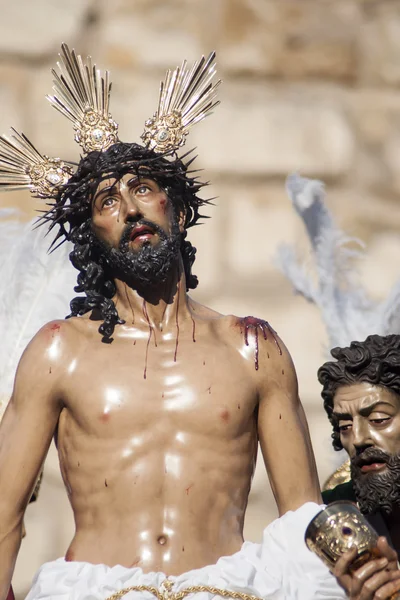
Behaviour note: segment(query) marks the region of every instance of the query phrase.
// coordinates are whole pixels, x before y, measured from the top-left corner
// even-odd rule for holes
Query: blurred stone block
[[[355,142],[350,124],[339,103],[330,102],[329,93],[314,93],[301,87],[277,88],[248,81],[225,85],[222,94],[222,104],[215,110],[215,114],[209,117],[191,133],[190,141],[202,150],[202,165],[209,170],[229,173],[255,175],[286,176],[289,171],[298,170],[305,174],[332,178],[346,175],[352,167]]]
[[[400,82],[400,6],[398,2],[383,1],[381,2],[370,2],[367,6],[365,20],[359,31],[360,78],[362,82],[376,85],[383,84],[398,86]]]
[[[332,211],[338,225],[350,236],[359,238],[368,245],[370,238],[379,231],[386,230],[392,231],[398,233],[400,226],[400,204],[384,194],[372,194],[367,190],[361,188],[333,187],[327,186],[327,203]]]
[[[199,278],[199,284],[198,288],[203,296],[219,288],[220,287],[224,276],[223,270],[225,265],[224,243],[223,242],[225,225],[223,218],[224,211],[223,200],[218,197],[214,202],[215,206],[209,206],[201,208],[200,213],[208,216],[211,218],[199,220],[199,225],[194,226],[188,230],[188,239],[197,249],[196,258],[193,268],[193,273]],[[213,191],[217,191],[217,187],[213,186],[212,188],[206,188],[201,195],[206,198],[210,196]]]
[[[303,227],[300,220],[292,209],[290,202],[286,195],[283,180],[280,186],[249,182],[230,186],[229,190],[225,189],[224,194],[228,203],[226,223],[226,248],[227,264],[232,277],[248,280],[267,277],[269,273],[276,271],[274,260],[278,245],[285,241],[295,244],[303,232]]]
[[[398,262],[394,257],[400,256],[400,237],[397,232],[390,233],[384,230],[376,233],[370,239],[366,249],[366,254],[367,260],[360,261],[359,268],[361,280],[372,297],[381,300],[387,298],[389,291],[394,283],[400,279],[400,270]]]
[[[29,125],[26,130],[26,134],[37,147],[39,151],[52,157],[59,157],[63,159],[78,162],[81,154],[81,148],[74,140],[73,124],[54,109],[46,98],[46,94],[53,95],[53,77],[51,73],[51,67],[56,68],[56,55],[53,60],[45,63],[31,73],[29,100],[26,107],[26,111],[29,119]]]
[[[369,87],[361,87],[350,91],[346,97],[346,104],[357,131],[362,136],[361,143],[364,144],[374,145],[381,143],[390,132],[394,118],[400,115],[400,95],[399,91],[392,89],[380,89]]]
[[[1,108],[0,115],[0,134],[10,135],[10,127],[12,126],[19,131],[23,128],[25,121],[23,96],[24,96],[27,72],[26,68],[16,67],[15,65],[3,63],[0,67],[0,104]]]
[[[122,68],[137,67],[142,70],[158,69],[163,71],[168,68],[173,68],[181,63],[184,58],[190,61],[198,59],[201,54],[209,52],[212,48],[206,48],[202,41],[202,25],[207,28],[207,16],[214,3],[209,0],[201,0],[197,2],[190,0],[171,0],[167,2],[160,0],[138,0],[134,2],[127,0],[119,0],[115,3],[103,2],[101,6],[101,24],[98,37],[93,37],[93,51],[98,60],[112,68]]]
[[[0,21],[0,53],[8,54],[31,59],[41,57],[45,54],[51,52],[57,53],[61,42],[65,41],[72,44],[82,25],[87,11],[90,4],[89,0],[45,0],[37,0],[30,2],[23,0],[0,0],[0,13],[2,17]]]
[[[400,194],[400,117],[398,114],[396,118],[392,118],[391,129],[388,134],[384,144],[383,155],[387,168],[389,176],[385,187],[389,187],[398,197]]]
[[[317,76],[330,79],[353,79],[356,75],[357,64],[356,31],[361,22],[361,11],[357,3],[346,0],[327,1],[318,3],[312,0],[287,0],[278,2],[273,0],[224,0],[220,28],[221,65],[228,71],[239,73],[254,73],[287,78],[312,77]]]

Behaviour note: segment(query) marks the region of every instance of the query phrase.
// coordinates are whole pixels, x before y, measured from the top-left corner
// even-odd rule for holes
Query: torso
[[[235,553],[241,547],[244,515],[256,458],[257,442],[257,386],[253,347],[245,346],[243,329],[236,318],[193,313],[194,317],[179,323],[179,327],[152,335],[131,325],[117,326],[112,344],[103,343],[97,330],[100,323],[81,318],[69,320],[52,330],[52,345],[60,350],[54,364],[49,366],[49,376],[58,376],[64,405],[58,424],[57,439],[61,469],[75,517],[76,533],[65,559],[111,565],[139,566],[145,571],[159,571],[174,575],[215,562],[221,556]]]

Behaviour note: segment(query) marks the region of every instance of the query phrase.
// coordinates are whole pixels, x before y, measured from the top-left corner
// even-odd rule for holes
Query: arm
[[[322,502],[313,452],[306,419],[298,394],[297,378],[290,355],[282,342],[278,339],[282,355],[272,340],[263,341],[260,350],[260,367],[257,373],[259,397],[258,432],[261,448],[271,485],[280,515],[289,510],[295,510],[306,502],[311,501],[318,503]]]
[[[23,515],[54,433],[62,406],[57,396],[58,367],[56,358],[50,359],[51,349],[55,347],[49,327],[45,326],[29,344],[22,357],[18,368],[12,397],[0,425],[0,600],[6,600],[18,551],[20,545]],[[53,367],[50,373],[50,361]]]

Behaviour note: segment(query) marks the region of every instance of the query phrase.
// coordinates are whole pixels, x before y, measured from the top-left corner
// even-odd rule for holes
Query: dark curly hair
[[[198,197],[199,190],[209,184],[199,182],[197,176],[190,176],[196,172],[188,170],[195,157],[183,162],[192,153],[190,152],[179,158],[173,153],[161,155],[147,148],[134,143],[130,144],[119,142],[102,152],[94,151],[81,159],[76,171],[58,193],[50,207],[39,221],[49,223],[49,231],[58,225],[59,230],[51,246],[53,250],[67,240],[75,244],[69,258],[79,273],[74,291],[86,294],[75,298],[70,302],[71,313],[68,317],[82,315],[92,310],[94,315],[103,320],[99,330],[105,341],[110,341],[116,324],[121,323],[112,298],[116,291],[112,275],[108,270],[100,249],[96,243],[91,224],[93,196],[100,182],[111,176],[118,180],[127,173],[134,173],[139,179],[144,177],[152,179],[164,190],[171,201],[176,215],[183,213],[185,217],[184,228],[180,247],[186,278],[187,289],[194,289],[198,283],[197,277],[191,273],[196,250],[186,238],[188,228],[197,224],[198,220],[206,217],[199,212],[200,207],[210,203],[212,199],[205,200]]]
[[[323,387],[321,394],[324,401],[324,408],[333,427],[332,439],[334,449],[340,451],[343,447],[340,440],[338,425],[333,416],[333,402],[336,391],[340,386],[363,382],[387,388],[394,393],[400,395],[400,335],[391,335],[385,336],[371,335],[363,342],[352,341],[349,347],[342,348],[338,347],[331,350],[331,354],[337,362],[327,362],[318,369],[318,379]]]

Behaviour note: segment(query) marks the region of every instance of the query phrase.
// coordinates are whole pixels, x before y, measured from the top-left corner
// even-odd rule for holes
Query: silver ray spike
[[[158,107],[153,117],[146,121],[144,131],[141,138],[148,147],[156,152],[166,152],[184,145],[186,137],[191,126],[200,121],[210,114],[213,108],[220,104],[216,99],[216,92],[221,81],[213,82],[216,74],[216,55],[213,51],[206,60],[204,56],[188,70],[186,60],[172,72],[168,69],[165,79],[161,82]]]
[[[53,197],[60,186],[66,184],[73,173],[72,164],[57,158],[50,158],[40,153],[29,140],[26,136],[13,129],[10,138],[6,136],[0,136],[0,191],[13,191],[23,189],[29,189],[33,195],[43,198]]]
[[[81,146],[86,153],[96,150],[105,150],[118,141],[118,125],[112,118],[108,111],[111,91],[111,84],[108,70],[103,76],[93,63],[89,56],[85,65],[81,55],[76,55],[75,51],[70,49],[66,44],[62,44],[60,57],[61,61],[57,63],[59,74],[53,69],[52,73],[54,77],[53,84],[54,96],[46,96],[52,106],[67,118],[74,123],[75,139]]]

